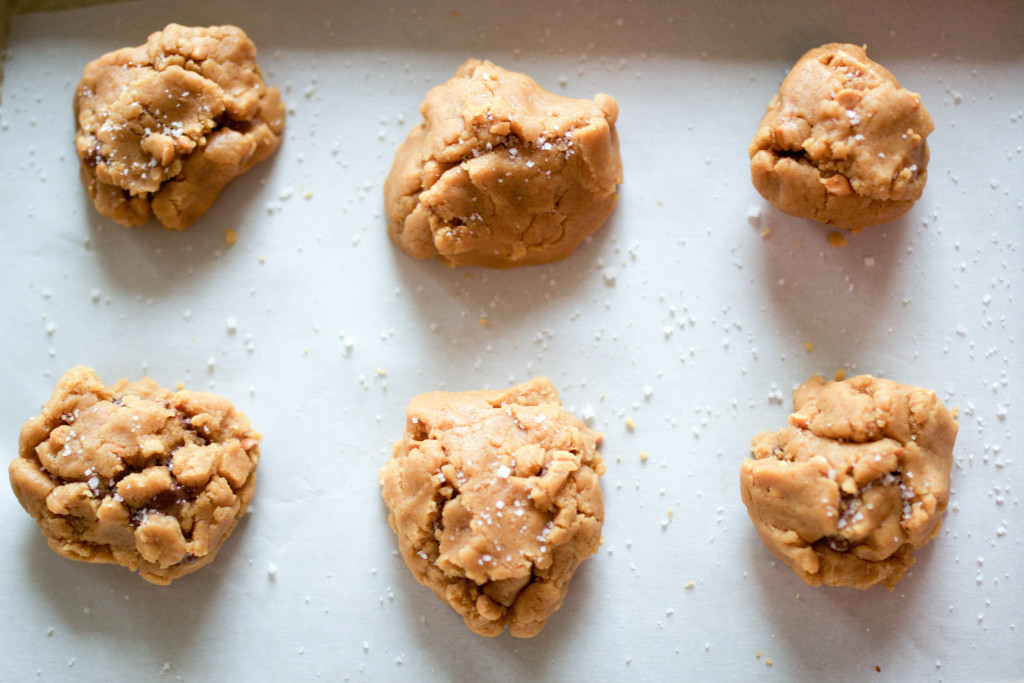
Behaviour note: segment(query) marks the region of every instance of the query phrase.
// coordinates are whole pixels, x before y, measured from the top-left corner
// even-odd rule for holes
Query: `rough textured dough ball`
[[[771,101],[749,149],[752,180],[757,191],[782,212],[855,231],[894,219],[908,211],[921,194],[926,183],[929,154],[926,138],[935,126],[917,94],[905,90],[888,70],[868,58],[865,49],[854,45],[833,43],[810,50],[796,63]]]
[[[285,110],[277,88],[267,88],[257,64],[255,46],[241,29],[231,26],[196,28],[172,24],[150,35],[145,45],[113,51],[88,64],[74,97],[74,110],[78,127],[75,141],[82,183],[99,213],[128,227],[145,224],[155,215],[165,228],[183,230],[208,210],[226,184],[275,152],[284,128]]]
[[[398,537],[401,552],[414,577],[460,614],[471,630],[483,636],[497,636],[508,626],[512,636],[531,637],[541,630],[549,616],[561,606],[573,574],[581,562],[598,550],[604,513],[599,477],[605,470],[597,445],[601,437],[563,409],[558,394],[548,379],[541,377],[503,391],[434,392],[418,396],[408,404],[406,430],[380,475],[383,497],[390,511],[389,522]]]
[[[20,434],[19,456],[9,466],[10,483],[21,505],[34,517],[52,549],[64,557],[91,562],[119,564],[138,572],[147,581],[161,585],[210,563],[249,505],[255,488],[260,436],[227,400],[212,394],[184,390],[173,394],[147,378],[135,383],[122,380],[107,388],[92,369],[79,366],[64,373],[41,414],[25,423]]]
[[[740,476],[742,498],[762,542],[803,580],[812,585],[844,586],[865,589],[879,582],[891,589],[915,561],[914,552],[937,534],[948,502],[953,448],[958,426],[944,404],[931,391],[865,375],[828,383],[816,374],[794,392],[795,412],[789,416],[789,425],[777,432],[763,432],[752,440],[752,457],[743,461]]]
[[[468,60],[449,81],[430,90],[420,109],[424,118],[398,149],[384,188],[389,233],[394,243],[416,258],[437,257],[450,266],[470,264],[504,268],[556,261],[569,255],[580,242],[600,227],[615,206],[622,170],[615,124],[619,109],[613,98],[599,93],[593,101],[569,98],[548,92],[524,74],[507,71],[487,61]]]

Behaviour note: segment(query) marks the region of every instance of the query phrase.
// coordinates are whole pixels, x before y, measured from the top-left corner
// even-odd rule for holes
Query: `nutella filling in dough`
[[[540,377],[504,391],[432,392],[415,397],[408,406],[405,432],[379,477],[385,502],[390,510],[389,522],[398,537],[401,552],[414,577],[460,614],[471,631],[484,636],[498,636],[507,626],[514,637],[532,637],[540,631],[551,614],[561,606],[573,574],[581,562],[599,549],[604,512],[599,480],[606,467],[596,447],[601,437],[563,409],[558,394],[548,379]]]
[[[128,227],[147,223],[154,215],[167,229],[184,230],[207,211],[227,183],[274,153],[280,142],[286,113],[277,88],[267,88],[256,62],[256,47],[241,29],[233,26],[188,27],[172,24],[150,35],[145,45],[113,51],[88,64],[73,100],[78,128],[75,141],[82,183],[99,213]]]
[[[119,564],[138,572],[150,583],[164,585],[211,562],[251,501],[255,487],[260,437],[246,418],[225,399],[212,394],[183,390],[173,394],[147,378],[133,384],[124,379],[107,388],[92,369],[79,366],[64,373],[41,414],[28,421],[21,429],[19,455],[9,466],[10,483],[21,505],[35,518],[51,548],[64,557],[91,562]]]
[[[389,234],[396,244],[415,258],[437,257],[449,266],[476,265],[504,268],[557,261],[569,255],[580,242],[600,228],[614,207],[622,172],[615,122],[619,111],[614,98],[600,93],[593,100],[573,99],[548,92],[525,74],[508,71],[486,61],[468,60],[447,83],[431,89],[420,108],[423,119],[398,149],[384,189]]]
[[[777,208],[788,214],[855,231],[894,219],[908,211],[921,194],[926,183],[929,154],[926,138],[935,126],[917,94],[905,90],[888,70],[868,58],[865,49],[854,45],[833,43],[810,50],[795,64],[772,99],[749,148],[752,182],[759,193]]]
[[[865,375],[828,383],[816,374],[793,393],[795,412],[789,416],[789,425],[777,432],[764,432],[752,439],[752,457],[743,461],[740,474],[741,494],[759,536],[768,548],[808,584],[867,588],[879,582],[891,589],[915,561],[914,552],[937,534],[948,502],[953,448],[958,426],[944,404],[931,391]]]

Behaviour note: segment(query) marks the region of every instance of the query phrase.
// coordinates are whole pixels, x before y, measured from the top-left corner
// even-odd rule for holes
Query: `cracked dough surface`
[[[461,615],[469,628],[480,635],[497,636],[508,626],[512,636],[533,637],[565,598],[571,577],[581,562],[599,549],[604,512],[599,480],[605,466],[597,447],[600,436],[562,409],[560,398],[548,379],[541,377],[503,391],[432,392],[415,397],[408,406],[405,432],[379,477],[391,527],[398,536],[400,550],[413,576]]]
[[[958,426],[944,404],[931,391],[865,375],[828,383],[816,374],[794,391],[794,411],[788,418],[789,425],[777,432],[764,432],[752,439],[752,457],[744,460],[740,471],[741,495],[759,536],[768,548],[808,584],[867,588],[879,582],[891,589],[915,561],[914,552],[937,534],[948,502],[953,448]]]
[[[909,210],[922,193],[926,181],[929,153],[926,138],[933,129],[933,121],[917,95],[902,88],[893,74],[867,57],[866,50],[855,45],[832,43],[810,50],[795,64],[771,100],[749,149],[752,181],[759,193],[782,212],[855,231],[895,219]]]
[[[469,60],[445,83],[430,90],[420,108],[423,120],[399,147],[384,189],[389,234],[396,244],[415,258],[436,257],[450,266],[479,265],[504,268],[556,261],[569,255],[582,240],[599,229],[614,207],[622,172],[615,122],[619,112],[614,98],[600,93],[592,100],[574,99],[548,92],[525,74],[508,71],[486,61]]]
[[[119,564],[138,572],[147,581],[161,585],[210,563],[252,500],[259,457],[259,434],[251,428],[249,420],[221,396],[186,390],[171,393],[148,378],[133,383],[123,379],[108,388],[92,369],[79,366],[64,373],[41,414],[26,422],[21,431],[18,457],[9,466],[10,483],[20,503],[36,520],[51,548],[64,557],[91,562]]]
[[[126,226],[143,225],[155,216],[167,229],[184,230],[208,210],[226,184],[275,152],[284,128],[285,109],[277,89],[267,87],[255,60],[256,48],[243,31],[235,26],[189,27],[171,24],[149,36],[145,45],[110,52],[88,64],[74,96],[74,110],[78,127],[75,141],[82,183],[99,213]]]

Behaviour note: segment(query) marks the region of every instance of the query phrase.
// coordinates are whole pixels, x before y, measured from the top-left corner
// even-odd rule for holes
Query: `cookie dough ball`
[[[389,233],[394,243],[416,258],[436,257],[450,266],[471,264],[503,268],[550,262],[567,257],[583,239],[598,230],[615,206],[622,170],[615,124],[619,108],[612,97],[599,93],[593,101],[568,98],[545,90],[526,75],[505,70],[487,61],[467,60],[450,81],[431,89],[420,108],[424,119],[400,146],[384,188]]]
[[[415,397],[408,406],[406,429],[379,478],[391,525],[398,537],[400,550],[415,578],[460,614],[471,631],[484,636],[498,636],[507,626],[514,637],[532,637],[540,631],[551,614],[561,606],[573,574],[581,562],[598,550],[604,513],[598,477],[605,472],[603,460],[596,447],[601,437],[563,409],[557,391],[543,376],[504,391],[432,392]]]
[[[277,89],[267,87],[255,59],[257,49],[242,30],[233,26],[195,28],[172,24],[150,35],[145,45],[113,51],[88,64],[74,97],[74,110],[78,127],[75,143],[80,162],[81,181],[100,214],[128,227],[147,223],[154,215],[167,229],[184,230],[206,212],[227,183],[274,153],[284,128],[285,109]]]
[[[943,403],[931,391],[865,375],[828,383],[816,374],[794,392],[795,412],[789,416],[789,425],[777,432],[763,432],[752,440],[752,457],[743,461],[740,476],[742,498],[761,540],[804,581],[812,585],[844,586],[865,589],[879,582],[891,589],[914,562],[914,552],[937,534],[948,501],[953,448],[958,426]]]
[[[868,58],[864,49],[854,45],[833,43],[810,50],[796,63],[771,101],[749,149],[753,184],[762,196],[785,213],[856,231],[894,219],[907,212],[923,192],[929,155],[926,139],[934,125],[918,94],[905,90],[888,70]]]
[[[35,518],[53,551],[74,560],[124,565],[153,584],[166,584],[211,562],[251,501],[255,487],[260,437],[246,418],[225,399],[212,394],[183,390],[173,394],[147,378],[133,383],[123,379],[108,388],[90,368],[75,367],[63,375],[41,414],[28,421],[21,429],[19,455],[9,466],[10,483],[21,505]]]

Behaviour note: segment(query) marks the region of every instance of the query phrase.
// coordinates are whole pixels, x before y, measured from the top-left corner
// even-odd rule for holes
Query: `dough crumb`
[[[601,437],[563,409],[557,392],[548,379],[541,377],[502,391],[432,392],[415,397],[408,406],[405,432],[378,476],[389,512],[389,523],[397,536],[401,553],[413,576],[461,615],[468,628],[479,635],[496,636],[507,628],[515,637],[531,637],[540,632],[547,620],[563,603],[571,577],[581,562],[598,551],[604,514],[599,478],[606,469],[597,447]]]
[[[828,236],[828,240],[831,247],[836,248],[843,247],[848,244],[847,240],[843,236],[843,235],[837,232],[831,232]]]

